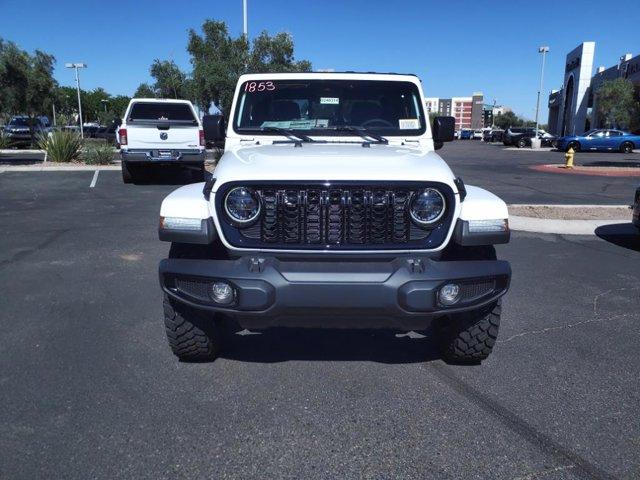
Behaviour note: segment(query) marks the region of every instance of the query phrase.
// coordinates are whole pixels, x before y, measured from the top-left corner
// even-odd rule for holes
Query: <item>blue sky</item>
[[[540,71],[539,44],[551,46],[545,77],[545,91],[561,86],[566,53],[583,41],[596,41],[596,65],[613,65],[624,52],[640,53],[640,10],[637,0],[617,0],[613,2],[574,0],[553,1],[459,1],[397,0],[393,2],[373,0],[288,0],[249,0],[249,37],[265,30],[274,33],[285,30],[294,36],[297,57],[311,60],[315,69],[332,68],[337,70],[388,71],[418,74],[423,79],[426,96],[466,96],[475,91],[484,91],[486,103],[506,104],[525,117],[533,118]],[[205,18],[226,20],[232,33],[239,34],[242,28],[242,0],[119,1],[65,0],[0,0],[0,35],[28,50],[43,49],[57,57],[56,79],[63,85],[73,85],[73,72],[64,68],[64,62],[83,61],[89,65],[81,77],[83,88],[103,87],[112,94],[132,94],[139,83],[150,80],[148,69],[154,58],[175,60],[185,70],[191,69],[186,49],[188,28],[198,29]]]

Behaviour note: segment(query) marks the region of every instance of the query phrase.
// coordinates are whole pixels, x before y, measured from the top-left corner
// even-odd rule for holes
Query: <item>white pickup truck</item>
[[[188,167],[202,179],[204,174],[205,148],[204,134],[201,123],[191,102],[184,100],[135,98],[130,101],[118,133],[118,141],[121,147],[122,175],[125,184],[144,179],[150,165],[183,165]]]
[[[509,242],[508,209],[503,201],[484,189],[464,184],[435,151],[454,138],[454,118],[437,116],[429,126],[421,81],[414,75],[339,73],[248,74],[239,78],[227,126],[225,151],[213,175],[206,182],[180,187],[163,200],[160,212],[159,238],[172,243],[168,257],[160,262],[159,277],[164,296],[165,329],[172,352],[182,360],[212,359],[219,353],[224,325],[256,329],[277,326],[358,328],[392,328],[398,330],[431,330],[441,346],[443,356],[453,362],[476,363],[488,357],[496,342],[501,316],[501,298],[509,288],[511,273],[509,262],[497,259],[494,244]],[[218,125],[205,123],[205,135],[215,140],[223,133]]]

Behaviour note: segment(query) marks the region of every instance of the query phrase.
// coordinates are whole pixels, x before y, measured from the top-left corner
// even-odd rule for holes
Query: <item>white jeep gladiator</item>
[[[225,151],[215,171],[206,182],[180,187],[163,200],[160,213],[159,238],[172,244],[167,258],[160,262],[159,277],[164,296],[165,327],[171,349],[181,360],[212,360],[219,352],[224,324],[255,330],[273,326],[328,328],[391,328],[405,331],[430,330],[437,333],[444,358],[457,363],[477,363],[490,355],[499,331],[501,298],[509,288],[511,273],[509,262],[497,260],[494,245],[510,241],[506,203],[488,191],[462,183],[435,151],[454,138],[454,118],[437,116],[430,127],[426,116],[421,81],[414,75],[339,73],[246,74],[239,79],[227,127]],[[218,124],[205,134],[213,139],[223,135]]]
[[[118,133],[118,141],[121,147],[122,175],[124,183],[130,183],[143,178],[151,165],[181,165],[189,167],[202,179],[204,175],[205,147],[204,134],[201,123],[191,103],[185,100],[135,98],[130,101]]]

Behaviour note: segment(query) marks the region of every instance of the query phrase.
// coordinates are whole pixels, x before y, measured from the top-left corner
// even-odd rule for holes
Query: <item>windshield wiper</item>
[[[348,125],[341,126],[335,126],[334,129],[336,131],[346,131],[353,132],[357,134],[363,138],[371,143],[371,139],[375,140],[377,143],[388,144],[388,139],[380,135],[374,133],[367,129],[363,127],[359,127]]]
[[[304,134],[296,132],[292,130],[284,128],[272,126],[266,126],[259,129],[262,131],[268,131],[272,132],[279,133],[287,137],[291,140],[297,143],[304,142],[315,142],[317,141],[308,136]]]

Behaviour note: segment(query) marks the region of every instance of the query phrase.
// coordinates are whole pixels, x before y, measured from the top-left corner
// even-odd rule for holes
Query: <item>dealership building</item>
[[[600,66],[594,75],[593,70],[595,47],[595,42],[584,42],[566,55],[564,79],[562,88],[551,92],[548,102],[549,110],[548,124],[550,133],[558,135],[579,135],[592,128],[601,128],[600,121],[597,114],[597,105],[598,91],[606,80],[612,80],[618,78],[625,78],[629,80],[635,85],[636,89],[640,89],[640,55],[634,56],[628,53],[621,56],[617,65],[607,68]]]

